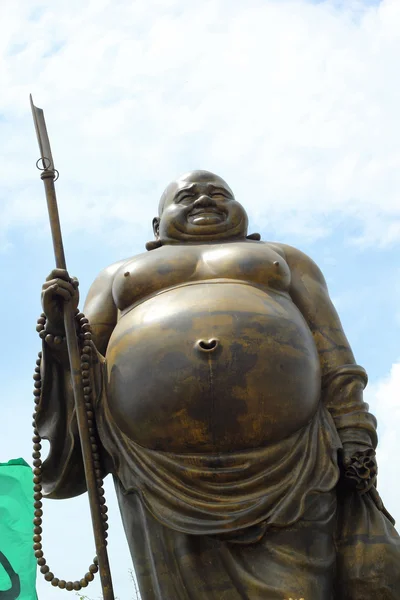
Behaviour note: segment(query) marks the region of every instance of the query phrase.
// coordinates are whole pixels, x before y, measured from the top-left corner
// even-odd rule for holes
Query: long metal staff
[[[70,364],[74,398],[79,434],[81,443],[84,467],[91,514],[97,556],[104,600],[114,600],[114,596],[103,525],[97,491],[95,472],[91,450],[90,437],[85,408],[80,366],[80,357],[74,316],[70,302],[66,302],[64,310],[64,323]],[[56,264],[57,268],[66,269],[66,265],[55,188],[55,184],[58,174],[54,166],[43,110],[33,104],[32,96],[30,96],[31,107],[40,151],[43,169],[41,175],[44,183],[52,236]]]

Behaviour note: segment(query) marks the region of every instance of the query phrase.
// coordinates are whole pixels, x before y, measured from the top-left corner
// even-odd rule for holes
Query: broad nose
[[[214,200],[209,196],[206,194],[202,194],[195,200],[194,204],[194,208],[200,208],[210,206],[215,206],[216,204]]]

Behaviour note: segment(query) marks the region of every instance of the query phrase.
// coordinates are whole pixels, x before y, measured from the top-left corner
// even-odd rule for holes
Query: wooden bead
[[[34,451],[40,453],[40,451],[42,447],[40,443],[34,443],[33,448]]]
[[[56,577],[55,576],[51,582],[51,585],[55,587],[58,587],[59,585],[59,579]]]
[[[60,589],[65,589],[66,585],[66,581],[64,580],[60,580],[58,583],[59,590]]]
[[[73,582],[69,581],[66,584],[66,590],[68,591],[72,591],[73,589]]]
[[[80,323],[82,326],[89,323],[89,320],[84,316],[83,315],[80,319]]]
[[[36,360],[36,365],[39,366],[41,365],[41,359],[39,358],[37,359]]]
[[[33,460],[33,464],[35,468],[36,467],[39,468],[42,464],[42,462],[40,458],[37,458]]]
[[[43,330],[39,332],[39,337],[42,339],[44,339],[46,335],[46,332],[43,328]]]
[[[82,578],[79,583],[80,583],[81,587],[84,588],[88,586],[88,583],[85,578]]]
[[[36,550],[35,552],[35,556],[38,560],[39,559],[43,558],[43,551],[41,550]],[[45,564],[44,562],[43,564]]]
[[[41,370],[39,366],[36,366],[34,370],[35,372],[36,373],[40,373]]]
[[[49,572],[45,574],[45,580],[49,582],[53,581],[54,577],[54,574],[51,572]]]
[[[35,482],[36,484],[34,486],[34,492],[39,493],[41,493],[42,489],[42,485],[41,487],[40,482]]]
[[[88,345],[87,345],[82,348],[82,352],[85,354],[91,354],[92,348]]]
[[[40,436],[34,435],[32,439],[33,443],[38,444],[39,444],[41,440]]]
[[[33,541],[36,543],[40,543],[42,538],[40,534],[38,534],[33,536]]]
[[[33,472],[35,476],[40,476],[41,474],[41,469],[37,468],[33,469]]]
[[[90,361],[90,356],[88,354],[84,353],[81,356],[81,360],[82,362],[86,362]]]
[[[91,340],[92,338],[92,334],[89,332],[85,332],[83,336],[84,340]]]
[[[85,386],[83,390],[84,392],[84,394],[88,395],[90,394],[92,390],[90,386]]]
[[[40,527],[42,522],[42,519],[39,517],[35,517],[33,520],[34,525],[38,527]]]
[[[85,578],[87,582],[90,582],[94,580],[94,575],[90,572],[89,572],[85,574]]]
[[[35,381],[34,386],[37,390],[38,389],[41,387],[41,382],[39,381]]]
[[[49,570],[49,566],[44,564],[45,565],[41,566],[40,571],[43,575],[44,574],[48,573],[50,569]],[[39,560],[43,560],[45,559],[41,559]]]
[[[81,588],[80,582],[79,581],[75,581],[73,584],[73,588],[75,591],[79,591]]]
[[[34,530],[34,534],[37,535],[41,536],[42,532],[42,527],[38,525],[39,526],[35,526],[33,532]]]
[[[43,324],[39,324],[36,326],[36,330],[39,334],[41,332],[45,329]]]
[[[91,411],[88,411],[87,414],[88,419],[93,419],[94,415],[95,414]]]
[[[42,494],[40,492],[36,492],[35,494],[34,492],[34,500],[36,501],[40,501],[42,498]]]
[[[98,572],[99,568],[98,570],[98,565],[94,564],[91,564],[89,568],[89,571],[94,574]]]
[[[39,501],[35,501],[34,503],[34,507],[35,509],[39,509],[42,508],[42,503],[39,499]]]
[[[41,378],[40,374],[36,372],[35,374],[34,372],[33,379],[36,381],[40,381],[41,379]]]
[[[82,373],[82,377],[89,377],[89,371],[87,370],[82,370],[81,375]]]
[[[36,552],[36,550],[40,550],[42,549],[42,545],[39,541],[37,544],[36,542],[33,546],[33,548]]]
[[[43,512],[41,508],[37,508],[34,512],[35,517],[39,518],[43,516]]]
[[[42,324],[42,325],[46,324],[46,318],[42,316],[38,318],[37,321],[38,324]]]
[[[42,479],[42,477],[40,476],[36,476],[33,478],[33,482],[36,484],[40,484]]]
[[[42,556],[42,557],[39,557],[37,561],[37,563],[39,566],[43,566],[46,565],[46,561],[44,557],[43,559],[43,552],[42,553],[41,552]],[[35,554],[36,556],[36,553]]]

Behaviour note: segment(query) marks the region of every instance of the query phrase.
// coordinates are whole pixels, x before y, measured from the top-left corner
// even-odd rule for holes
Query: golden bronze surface
[[[368,379],[363,368],[357,365],[319,268],[308,256],[288,245],[260,241],[258,234],[247,235],[247,214],[223,179],[204,171],[193,171],[169,185],[161,198],[158,217],[153,220],[155,239],[146,245],[149,251],[102,270],[90,290],[83,310],[91,325],[94,358],[83,373],[95,391],[94,416],[100,437],[102,470],[113,474],[125,529],[143,600],[288,600],[292,598],[308,600],[400,599],[400,540],[376,490],[376,423],[361,395]],[[63,334],[62,315],[65,301],[77,304],[76,288],[66,271],[55,270],[42,287],[47,336],[43,347],[42,390],[36,423],[41,436],[50,440],[51,452],[43,467],[43,489],[49,498],[68,498],[86,490],[71,393],[70,374],[65,348],[53,340]]]

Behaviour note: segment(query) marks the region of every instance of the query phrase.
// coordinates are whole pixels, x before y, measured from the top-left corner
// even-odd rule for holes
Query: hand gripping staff
[[[114,595],[106,545],[106,539],[99,499],[94,462],[91,450],[90,435],[82,383],[80,356],[74,315],[71,303],[65,302],[64,322],[74,397],[77,420],[80,439],[94,535],[98,563],[104,600],[114,600]],[[55,190],[55,181],[58,177],[58,173],[54,166],[43,110],[35,106],[30,95],[31,107],[41,156],[37,163],[44,184],[53,243],[56,267],[62,269],[67,269],[66,265]]]

